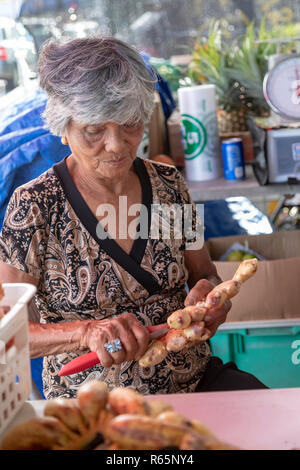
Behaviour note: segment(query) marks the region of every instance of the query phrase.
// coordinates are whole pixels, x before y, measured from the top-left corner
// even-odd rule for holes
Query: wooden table
[[[165,400],[172,404],[177,411],[192,419],[198,419],[208,426],[215,435],[222,440],[243,449],[254,450],[285,450],[300,449],[300,388],[284,389],[203,393],[187,394],[165,395],[148,396],[148,400],[159,399]],[[45,401],[27,401],[6,431],[19,423],[36,416],[42,416]]]
[[[248,197],[251,201],[251,198],[266,197],[273,197],[276,199],[281,195],[292,195],[300,193],[300,184],[276,184],[260,186],[253,173],[252,165],[246,165],[246,179],[239,181],[232,181],[226,180],[222,177],[214,180],[199,182],[186,180],[189,189],[193,200],[196,202],[203,202],[211,200],[220,200],[232,197]]]

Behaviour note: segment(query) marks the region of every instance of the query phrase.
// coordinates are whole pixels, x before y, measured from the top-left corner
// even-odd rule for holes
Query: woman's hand
[[[101,365],[106,368],[110,367],[114,364],[119,364],[123,362],[138,360],[144,353],[149,345],[150,337],[149,333],[145,327],[137,320],[133,313],[127,313],[108,320],[92,320],[87,322],[81,343],[82,348],[87,348],[97,353],[100,360]],[[118,338],[121,340],[122,350],[110,354],[104,347],[105,343],[110,343]]]
[[[226,321],[227,315],[232,305],[230,300],[226,300],[222,307],[220,308],[211,309],[204,317],[205,325],[211,332],[210,338],[215,334],[219,326]],[[195,305],[198,302],[204,300],[207,295],[216,285],[206,279],[200,279],[190,291],[185,300],[185,306]]]

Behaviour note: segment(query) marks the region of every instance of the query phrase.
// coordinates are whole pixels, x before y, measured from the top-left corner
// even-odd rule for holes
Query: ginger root
[[[52,417],[58,419],[64,424],[72,431],[76,433],[83,433],[86,431],[84,419],[76,400],[72,400],[65,398],[57,398],[47,401],[44,410],[44,415],[48,417]]]
[[[105,384],[100,381],[94,380],[83,385],[78,390],[77,399],[68,399],[60,398],[49,400],[46,404],[43,417],[28,420],[18,425],[7,433],[0,446],[0,450],[82,450],[90,449],[107,450],[135,450],[184,449],[222,449],[233,448],[216,439],[213,433],[200,421],[192,420],[175,411],[170,403],[159,400],[149,400],[135,390],[121,387],[108,391]]]
[[[233,277],[233,280],[238,282],[243,283],[251,277],[254,275],[257,270],[258,266],[258,260],[255,258],[252,259],[244,260],[239,266]]]
[[[96,426],[99,414],[101,410],[105,409],[108,399],[109,391],[107,386],[104,382],[98,381],[92,381],[86,383],[78,390],[77,397],[77,402],[83,416],[85,423],[88,428],[92,428]]]
[[[170,331],[163,337],[158,340],[154,340],[139,361],[139,364],[143,367],[147,367],[155,365],[161,362],[166,358],[168,352],[178,352],[187,347],[191,347],[200,342],[206,341],[210,336],[210,331],[205,327],[204,316],[212,309],[220,308],[226,301],[237,295],[240,290],[242,284],[256,273],[259,261],[255,258],[241,262],[232,279],[221,283],[211,290],[208,294],[205,299],[198,302],[193,306],[189,306],[174,312],[168,317],[167,321]]]
[[[45,417],[41,418],[34,418],[18,425],[7,434],[2,441],[1,450],[35,450],[50,449],[59,446],[68,446],[72,439],[72,433],[68,431],[66,427],[58,420],[52,417]]]
[[[0,301],[3,299],[4,295],[4,291],[2,283],[0,281]]]
[[[159,420],[150,416],[124,414],[115,417],[110,423],[108,432],[113,442],[117,444],[122,450],[148,450],[163,449],[167,447],[174,446],[178,448],[186,431],[187,431],[186,427],[167,423]]]
[[[116,387],[109,394],[108,400],[108,404],[112,412],[116,415],[125,414],[129,414],[150,415],[150,406],[145,397],[134,390],[130,388]]]
[[[0,306],[0,321],[4,316],[10,309],[8,306]],[[4,297],[4,291],[2,283],[0,281],[0,302]]]

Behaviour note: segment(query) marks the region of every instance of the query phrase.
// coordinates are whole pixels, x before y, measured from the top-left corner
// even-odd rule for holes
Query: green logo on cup
[[[185,158],[188,160],[194,159],[202,153],[206,145],[207,141],[207,134],[206,129],[202,123],[197,119],[187,114],[182,114],[182,119],[184,142],[184,146]]]

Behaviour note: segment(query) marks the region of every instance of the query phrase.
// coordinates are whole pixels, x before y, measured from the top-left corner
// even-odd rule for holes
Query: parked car
[[[92,36],[97,34],[100,33],[100,28],[98,22],[91,20],[89,21],[79,21],[67,23],[64,24],[62,30],[63,28],[63,36],[68,37],[73,39],[76,38],[83,38]]]
[[[33,36],[31,34],[22,23],[6,17],[0,17],[0,80],[6,81],[6,91],[9,91],[19,85],[25,75],[33,77],[36,72],[37,52]]]
[[[37,51],[39,51],[40,48],[45,41],[51,39],[51,38],[58,39],[61,37],[61,32],[57,26],[55,19],[45,18],[34,18],[36,17],[28,18],[22,18],[22,22],[32,35],[34,39]]]

